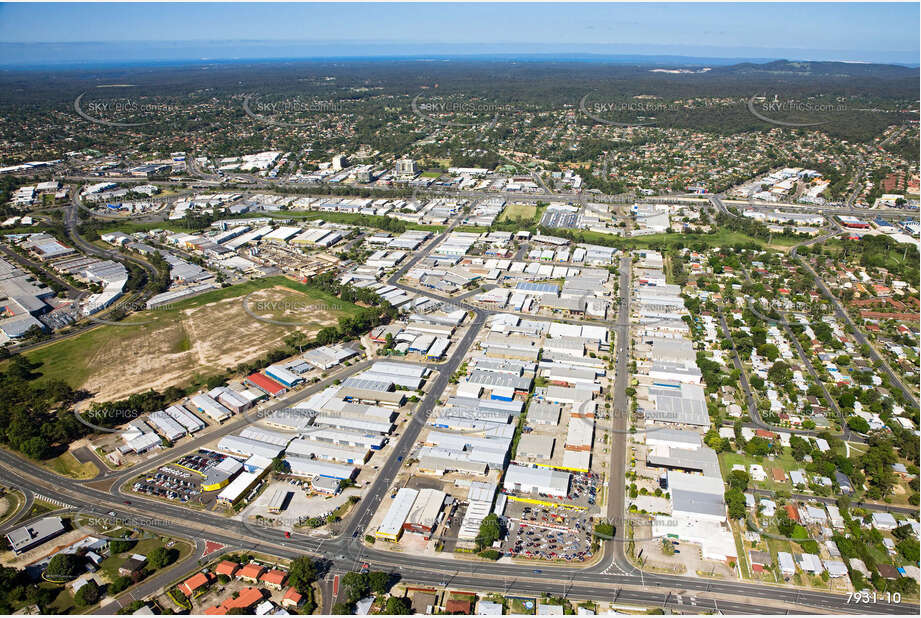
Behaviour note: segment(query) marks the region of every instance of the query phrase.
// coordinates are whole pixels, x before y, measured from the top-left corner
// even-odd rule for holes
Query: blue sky
[[[331,52],[352,49],[363,51],[374,49],[374,44],[390,44],[386,49],[408,53],[428,45],[447,44],[464,54],[503,47],[512,52],[545,48],[548,52],[635,53],[754,57],[786,57],[799,59],[858,60],[877,61],[899,57],[901,62],[917,64],[919,52],[919,3],[708,4],[352,4],[90,4],[0,4],[0,43],[120,42],[125,43],[184,41],[192,42],[249,41],[314,43],[335,42]]]

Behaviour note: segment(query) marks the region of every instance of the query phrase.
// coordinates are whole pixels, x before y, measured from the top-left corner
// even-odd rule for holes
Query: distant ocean
[[[54,43],[0,43],[0,67],[7,69],[26,69],[80,70],[134,66],[160,67],[208,64],[311,62],[359,62],[428,61],[565,62],[635,64],[654,66],[723,66],[746,62],[762,63],[781,59],[805,61],[814,60],[881,63],[917,67],[918,63],[906,62],[903,54],[878,52],[872,58],[842,57],[841,51],[765,49],[743,49],[703,47],[683,53],[630,52],[624,53],[615,46],[590,45],[586,46],[561,45],[551,50],[545,45],[517,45],[487,44],[480,46],[453,44],[425,44],[342,42],[316,43],[261,41],[181,42]]]

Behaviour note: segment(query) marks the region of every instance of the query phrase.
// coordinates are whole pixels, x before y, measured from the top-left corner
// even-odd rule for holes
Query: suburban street
[[[489,315],[485,309],[471,308],[475,317],[448,360],[437,368],[438,374],[402,432],[398,442],[363,499],[356,505],[337,538],[322,539],[295,532],[285,539],[280,531],[258,530],[239,521],[122,492],[122,484],[142,470],[176,458],[180,452],[169,451],[130,470],[104,474],[104,480],[112,481],[108,490],[95,487],[99,480],[83,482],[65,479],[10,452],[0,450],[0,461],[11,484],[26,490],[58,496],[79,512],[105,517],[110,510],[153,531],[189,539],[198,544],[202,539],[289,558],[311,554],[327,561],[330,572],[354,570],[359,559],[369,562],[373,568],[395,570],[405,582],[482,589],[504,588],[510,593],[537,593],[558,587],[561,594],[581,598],[658,606],[669,609],[694,612],[772,613],[826,611],[838,613],[917,613],[918,606],[877,604],[870,606],[848,604],[847,596],[785,587],[641,572],[627,561],[623,540],[605,541],[602,559],[585,569],[544,565],[537,577],[531,564],[489,563],[394,553],[363,545],[363,531],[392,482],[448,382]],[[624,496],[624,464],[626,457],[627,397],[630,334],[631,256],[627,253],[620,258],[618,312],[614,324],[616,336],[615,414],[608,494],[608,516],[617,527],[615,537],[623,532]],[[437,244],[446,230],[389,278],[392,284]],[[334,376],[273,405],[272,409],[281,408],[325,386]],[[232,431],[251,421],[244,417],[221,427],[221,433]],[[170,570],[173,581],[183,575],[182,569],[194,566],[190,559]],[[166,576],[145,584],[144,591],[171,578]],[[363,369],[367,361],[348,367],[348,374]],[[185,444],[184,452],[198,447],[198,440]]]

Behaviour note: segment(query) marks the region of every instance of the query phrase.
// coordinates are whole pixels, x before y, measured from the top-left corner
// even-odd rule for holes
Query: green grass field
[[[44,463],[57,473],[63,476],[83,480],[94,478],[99,472],[98,467],[91,461],[82,464],[69,452],[64,452],[59,456]]]
[[[713,234],[670,234],[664,233],[623,239],[629,248],[648,248],[654,244],[662,246],[674,246],[681,243],[685,246],[703,242],[709,247],[718,247],[736,244],[745,244],[753,242],[763,247],[769,245],[766,241],[754,238],[739,232],[722,229]],[[800,242],[800,240],[776,237],[772,238],[772,245],[781,246],[791,246]],[[593,232],[585,232],[585,234],[597,234]],[[598,234],[599,236],[608,236],[606,235]]]
[[[22,495],[17,491],[9,491],[0,496],[0,525],[15,515],[21,507],[23,503]]]
[[[537,207],[535,205],[525,204],[511,204],[504,209],[498,218],[498,222],[513,221],[520,219],[533,221],[538,211]]]
[[[37,349],[27,354],[29,359],[40,364],[41,379],[61,379],[75,388],[88,388],[99,397],[111,398],[152,388],[159,389],[172,385],[185,385],[198,375],[211,375],[252,359],[280,346],[284,337],[296,330],[309,335],[328,325],[335,325],[340,316],[354,314],[359,308],[316,289],[279,276],[266,278],[212,291],[168,306],[133,314],[117,325],[104,325]],[[274,324],[254,319],[243,306],[243,297],[248,297],[247,308],[257,316],[286,323]]]
[[[278,219],[295,219],[304,221],[321,220],[330,222],[357,225],[367,225],[364,215],[349,213],[308,211],[295,210],[266,213],[255,213],[251,215],[235,218],[245,224],[247,218],[260,217],[270,217]],[[119,231],[128,234],[156,229],[162,229],[177,232],[193,232],[180,222],[153,222],[151,223],[126,221],[124,222],[114,222],[105,226],[105,232]],[[441,226],[417,224],[410,222],[404,222],[406,229],[436,231],[441,231]]]
[[[804,465],[794,460],[788,449],[784,449],[784,454],[771,461],[766,458],[759,458],[741,454],[725,452],[718,456],[723,477],[726,479],[734,464],[740,464],[744,466],[747,472],[749,466],[753,464],[761,464],[768,476],[767,480],[759,482],[751,481],[751,485],[758,488],[773,490],[792,490],[793,486],[789,481],[782,483],[775,483],[771,477],[771,468],[780,467],[789,475],[790,470],[801,469]]]

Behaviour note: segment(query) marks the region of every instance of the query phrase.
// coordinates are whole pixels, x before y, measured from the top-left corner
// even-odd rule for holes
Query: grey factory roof
[[[576,297],[568,296],[557,297],[549,295],[544,295],[540,300],[541,307],[546,307],[552,309],[581,312],[585,310],[586,298],[583,296]]]
[[[516,375],[520,375],[525,371],[533,371],[535,368],[535,364],[531,362],[511,359],[496,359],[481,356],[471,359],[474,368],[478,370],[505,373],[510,373]]]
[[[516,335],[507,335],[499,333],[489,333],[483,343],[486,348],[495,347],[506,348],[516,350],[536,351],[540,344],[540,339],[535,337]]]
[[[284,408],[273,412],[268,415],[265,420],[267,424],[285,429],[296,431],[300,431],[305,429],[310,425],[315,414],[311,411],[299,409]]]
[[[570,473],[547,468],[537,468],[515,465],[509,465],[504,480],[504,487],[515,491],[516,485],[520,485],[522,491],[530,491],[537,488],[540,493],[545,493],[553,495],[567,495],[569,487]]]
[[[515,289],[522,292],[528,292],[540,294],[547,294],[556,296],[560,289],[558,284],[552,283],[542,283],[522,282],[518,282]]]
[[[352,376],[345,379],[342,384],[344,388],[349,388],[358,389],[366,391],[375,391],[386,392],[391,390],[393,385],[392,381],[388,381],[375,379],[370,379],[356,376]]]
[[[252,426],[249,426],[242,430],[239,436],[245,438],[283,447],[287,445],[294,436]]]
[[[346,399],[351,398],[366,401],[383,402],[398,405],[402,405],[406,398],[405,392],[401,391],[391,391],[371,390],[347,386],[343,386],[339,395]]]
[[[17,553],[57,536],[65,531],[62,519],[59,517],[46,517],[24,526],[11,530],[7,535],[11,548]]]
[[[659,360],[654,360],[649,371],[649,375],[658,374],[665,374],[670,379],[682,379],[689,382],[701,379],[702,374],[698,367],[692,363],[679,362]]]
[[[517,416],[523,409],[524,404],[520,401],[507,401],[483,399],[459,396],[449,398],[446,405],[451,407],[474,408],[485,410],[493,410],[510,413]]]
[[[586,368],[565,367],[560,365],[553,365],[547,368],[548,378],[552,380],[557,380],[569,382],[584,382],[591,383],[595,381],[597,372],[594,369]]]
[[[670,487],[671,496],[674,510],[689,513],[695,513],[704,515],[719,516],[725,514],[726,508],[722,496],[714,494],[689,491]]]
[[[373,433],[387,434],[392,429],[392,425],[389,421],[385,421],[363,418],[340,417],[328,415],[321,415],[316,417],[315,422],[318,425],[340,428]]]
[[[725,516],[725,505],[723,497],[725,490],[721,476],[704,476],[672,470],[668,472],[668,488],[672,496],[673,512],[677,511],[717,517]]]
[[[429,446],[420,450],[419,462],[418,466],[420,470],[429,471],[433,471],[441,473],[452,470],[474,474],[485,475],[488,470],[487,464],[483,462],[472,461],[465,457],[458,458],[452,452],[452,456],[438,455],[434,454]]]
[[[368,447],[349,447],[335,446],[327,443],[303,439],[297,439],[292,441],[286,450],[287,455],[295,455],[312,457],[321,459],[348,462],[363,463],[364,459],[367,455],[368,451]]]
[[[497,453],[506,454],[511,444],[511,440],[507,438],[489,437],[478,437],[465,434],[455,434],[438,431],[431,431],[427,439],[427,442],[443,448],[459,450],[469,450],[478,449],[492,451]]]
[[[555,438],[551,436],[529,433],[522,435],[516,452],[516,456],[521,457],[548,460],[552,458],[555,442]]]
[[[683,445],[692,445],[694,449],[702,447],[702,439],[701,434],[696,431],[676,429],[664,427],[658,427],[647,434],[647,444],[651,444],[654,442],[677,448],[687,448]]]
[[[304,353],[303,358],[312,365],[321,369],[328,369],[358,354],[354,349],[338,345],[336,346],[325,346],[314,349]]]
[[[306,436],[308,439],[337,444],[345,444],[363,446],[374,449],[382,448],[384,441],[384,437],[379,435],[372,435],[364,432],[330,428],[328,429],[320,429],[312,432]]]
[[[661,361],[684,362],[695,362],[696,358],[696,354],[691,341],[683,339],[669,339],[655,338],[653,340],[651,358]]]
[[[256,454],[273,459],[279,456],[284,449],[283,447],[239,436],[228,435],[221,438],[217,447],[219,450],[239,454],[251,455]]]
[[[651,449],[647,455],[647,462],[649,466],[699,471],[705,476],[720,477],[720,469],[718,459],[715,452],[706,446],[696,450],[673,448],[669,448],[667,455],[657,453]],[[649,436],[659,432],[655,432]]]
[[[643,409],[646,420],[703,426],[709,427],[710,421],[702,386],[683,383],[676,386],[659,384],[649,387],[649,396],[655,399],[655,409]]]
[[[529,377],[520,377],[505,373],[489,372],[475,369],[467,379],[468,383],[480,385],[487,387],[503,387],[526,391],[530,389],[532,379]]]
[[[527,416],[528,423],[546,424],[550,424],[554,425],[558,424],[562,410],[560,405],[533,402],[528,409]]]

